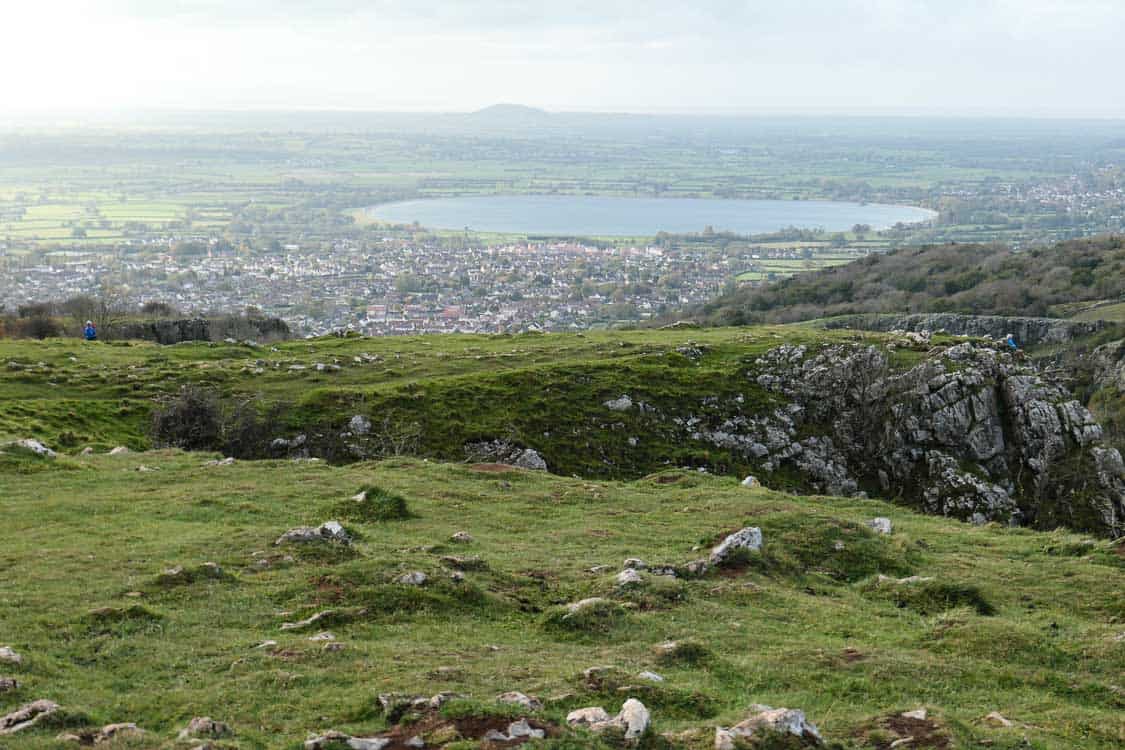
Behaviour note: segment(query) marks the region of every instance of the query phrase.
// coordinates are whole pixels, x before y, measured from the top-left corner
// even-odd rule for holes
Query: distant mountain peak
[[[539,120],[551,118],[551,113],[538,108],[512,103],[498,103],[470,113],[474,119],[532,119]]]

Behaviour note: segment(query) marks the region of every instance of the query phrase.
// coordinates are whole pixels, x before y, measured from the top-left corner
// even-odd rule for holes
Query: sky
[[[1120,45],[1125,33],[1125,0],[577,0],[544,2],[529,0],[0,0],[0,114],[150,110],[290,110],[294,109],[468,111],[503,101],[561,111],[911,114],[1082,117],[1125,116]]]

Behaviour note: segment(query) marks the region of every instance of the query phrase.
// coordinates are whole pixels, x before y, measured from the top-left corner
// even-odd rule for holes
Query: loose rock
[[[351,541],[351,536],[338,521],[332,520],[326,522],[315,528],[311,527],[298,527],[288,530],[275,541],[275,545],[281,545],[289,543],[303,543],[329,541],[348,545]]]
[[[530,711],[537,711],[542,709],[543,705],[539,699],[531,697],[521,692],[515,691],[511,691],[498,696],[497,701],[504,704],[517,705]]]
[[[403,585],[422,586],[428,582],[428,577],[424,572],[418,571],[413,571],[404,574],[396,578],[396,582]]]
[[[12,735],[36,726],[49,717],[59,711],[59,705],[49,700],[39,700],[27,704],[0,718],[0,736]]]
[[[22,663],[23,657],[8,646],[0,647],[0,662],[5,663],[18,665]]]
[[[877,517],[867,522],[867,525],[874,531],[879,534],[888,535],[892,533],[893,527],[891,520],[885,517]]]
[[[178,739],[183,740],[194,737],[220,738],[233,734],[229,725],[223,722],[214,720],[209,717],[194,717],[178,735]]]

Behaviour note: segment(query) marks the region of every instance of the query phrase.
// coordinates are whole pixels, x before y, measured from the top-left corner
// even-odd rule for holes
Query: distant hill
[[[480,124],[505,125],[536,124],[543,124],[551,121],[553,117],[551,113],[541,109],[512,103],[498,103],[470,113],[467,118]]]
[[[951,312],[982,315],[1064,317],[1077,305],[1104,300],[1117,300],[1125,296],[1125,237],[1110,236],[1065,242],[1049,247],[1020,251],[999,245],[953,244],[903,248],[884,254],[874,254],[849,264],[802,274],[762,287],[743,287],[687,311],[681,316],[716,325],[736,325],[759,322],[791,322],[822,317],[862,313],[928,313]]]

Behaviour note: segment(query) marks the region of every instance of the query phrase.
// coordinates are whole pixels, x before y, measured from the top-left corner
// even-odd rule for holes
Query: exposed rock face
[[[515,445],[503,440],[494,440],[471,443],[464,446],[465,453],[468,460],[474,462],[494,462],[503,463],[526,469],[544,471],[549,470],[546,462],[536,450]]]
[[[266,340],[289,339],[291,330],[283,320],[276,318],[243,318],[234,316],[227,318],[208,319],[200,318],[175,320],[171,319],[119,324],[111,326],[102,331],[102,337],[109,339],[136,339],[152,341],[166,345],[189,341],[218,341],[233,337]]]
[[[879,482],[883,492],[909,500],[925,511],[977,522],[996,521],[1047,528],[1063,525],[1103,534],[1118,532],[1125,526],[1125,473],[1119,452],[1103,444],[1101,429],[1087,410],[1064,389],[1041,376],[1032,366],[993,349],[966,342],[931,355],[905,372],[892,371],[882,351],[857,345],[828,346],[813,353],[802,346],[781,346],[758,358],[750,374],[760,386],[788,401],[770,415],[744,419],[727,433],[727,442],[744,446],[747,458],[759,458],[768,471],[789,465],[803,473],[816,488],[834,494],[854,494],[860,481]],[[797,434],[828,433],[795,440]]]
[[[744,549],[754,552],[760,551],[763,540],[761,529],[757,527],[748,527],[729,535],[712,550],[709,557],[710,564],[719,565],[726,561],[736,550]]]
[[[780,708],[774,709],[768,706],[759,705],[751,707],[751,716],[728,729],[720,727],[716,729],[715,746],[716,750],[735,750],[739,738],[749,739],[764,730],[774,732],[793,735],[803,740],[803,745],[816,746],[822,744],[822,739],[815,725],[808,722],[803,712],[795,709]]]
[[[1095,333],[1103,329],[1105,325],[1104,321],[1075,321],[1062,319],[1027,317],[979,316],[947,313],[896,315],[858,315],[833,318],[825,324],[829,328],[848,328],[885,332],[900,330],[917,332],[928,331],[944,331],[950,334],[999,339],[1004,338],[1009,333],[1013,333],[1018,343],[1023,346],[1045,343],[1063,343]]]

